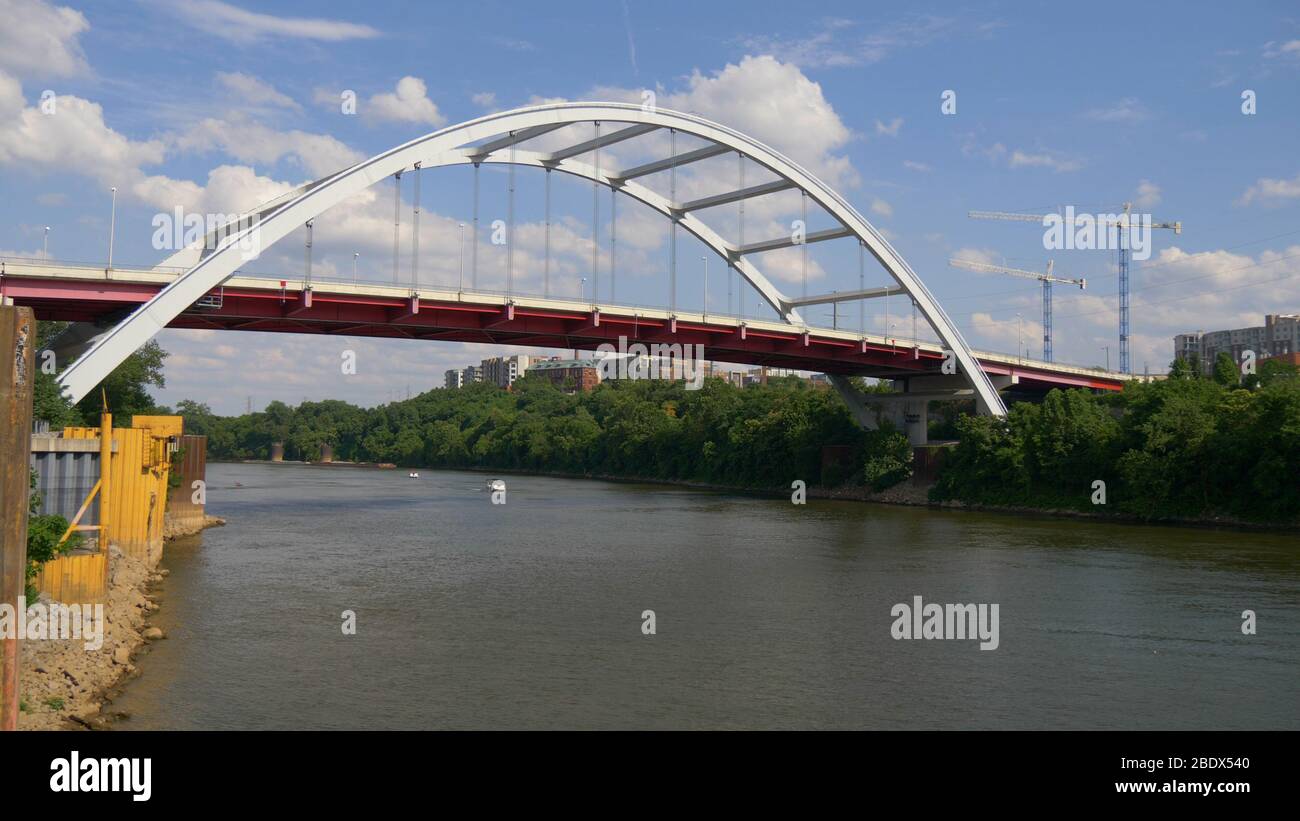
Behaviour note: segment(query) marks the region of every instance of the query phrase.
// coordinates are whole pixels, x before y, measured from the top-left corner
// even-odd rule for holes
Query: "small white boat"
[[[408,474],[408,478],[417,479],[419,478],[419,473],[417,472],[411,472]]]
[[[500,479],[497,479],[490,482],[488,486],[488,490],[495,492],[506,491],[506,485],[504,481]]]

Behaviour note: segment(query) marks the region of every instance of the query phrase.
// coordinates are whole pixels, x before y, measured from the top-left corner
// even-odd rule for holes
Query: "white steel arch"
[[[635,177],[724,153],[738,152],[776,175],[779,182],[729,194],[736,201],[778,190],[798,188],[842,225],[828,235],[856,237],[907,294],[955,357],[959,369],[974,390],[980,412],[1004,416],[1006,406],[952,321],[907,263],[865,218],[834,190],[778,152],[738,132],[695,115],[622,103],[559,103],[500,112],[425,135],[295,191],[262,207],[255,223],[229,235],[207,256],[192,248],[177,253],[163,264],[187,266],[188,270],[101,338],[59,377],[65,393],[78,402],[127,357],[208,292],[229,278],[241,264],[240,243],[253,231],[262,251],[331,207],[397,173],[412,169],[478,163],[513,163],[560,171],[595,181],[630,195],[678,224],[731,263],[787,323],[803,324],[791,300],[772,284],[745,255],[765,250],[762,242],[741,246],[727,241],[681,203],[675,203],[635,181]],[[591,122],[628,124],[623,130],[605,135],[602,145],[667,128],[705,140],[708,146],[631,169],[599,170],[574,158],[596,147],[592,140],[553,153],[506,149],[566,126]]]

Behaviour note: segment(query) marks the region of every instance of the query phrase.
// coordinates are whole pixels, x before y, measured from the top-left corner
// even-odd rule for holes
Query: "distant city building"
[[[450,369],[445,372],[445,388],[450,389],[457,389],[463,387],[464,383],[464,371],[460,369]]]
[[[1213,364],[1219,353],[1228,353],[1235,362],[1240,362],[1244,351],[1253,351],[1258,359],[1286,356],[1300,352],[1300,314],[1280,315],[1265,315],[1265,325],[1239,329],[1179,334],[1174,337],[1175,358],[1189,360],[1199,357],[1202,369],[1207,373],[1213,368]]]
[[[576,359],[566,359],[553,358],[537,362],[527,369],[527,373],[545,378],[561,389],[570,388],[576,392],[585,392],[594,389],[601,381],[600,360],[596,358]]]
[[[482,360],[480,365],[481,373],[480,381],[491,383],[503,388],[510,388],[516,379],[522,376],[527,370],[531,360],[528,355],[517,355],[505,357],[495,357]]]
[[[471,365],[465,367],[462,371],[462,384],[466,385],[483,381],[481,370],[476,366]]]

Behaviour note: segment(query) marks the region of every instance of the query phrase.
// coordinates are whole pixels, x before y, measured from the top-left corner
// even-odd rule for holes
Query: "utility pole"
[[[48,238],[50,230],[50,226],[44,226],[43,251],[43,260],[48,261],[49,257],[48,250]]]
[[[19,600],[25,594],[27,558],[26,547],[29,494],[29,473],[37,324],[31,308],[0,305],[0,417],[0,604],[12,606],[15,617],[25,609]],[[16,730],[19,711],[19,636],[0,636],[0,730]]]

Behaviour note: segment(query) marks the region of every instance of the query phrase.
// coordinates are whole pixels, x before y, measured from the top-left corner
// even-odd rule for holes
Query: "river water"
[[[1300,541],[1293,535],[1132,526],[854,503],[784,500],[644,485],[507,475],[506,505],[492,505],[483,473],[388,471],[284,465],[208,465],[208,510],[230,524],[166,546],[162,609],[153,620],[169,634],[138,662],[144,675],[128,684],[111,708],[129,713],[120,729],[438,728],[1300,728]],[[978,640],[895,640],[891,607],[919,595],[927,602],[998,604],[999,647],[981,651]],[[1242,634],[1242,611],[1256,612],[1257,634]],[[356,635],[344,635],[342,613],[356,613]],[[645,610],[654,610],[655,634],[642,633]]]

